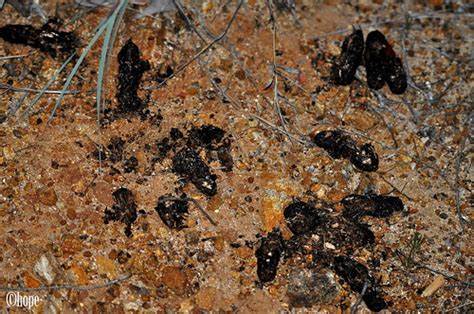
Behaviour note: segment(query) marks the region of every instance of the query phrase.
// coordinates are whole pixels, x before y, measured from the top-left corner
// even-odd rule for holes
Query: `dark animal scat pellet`
[[[351,84],[354,79],[358,66],[362,64],[363,55],[364,47],[364,40],[362,30],[358,29],[349,35],[345,37],[343,42],[341,54],[340,54],[332,68],[332,78],[335,83],[339,85],[347,85]]]
[[[198,128],[193,127],[188,135],[188,141],[191,147],[199,147],[216,150],[218,145],[223,139],[225,135],[225,131],[218,127],[211,125],[204,125]]]
[[[316,145],[326,150],[331,157],[336,159],[343,158],[349,158],[353,153],[354,148],[351,147],[354,145],[349,145],[350,140],[348,136],[342,132],[338,130],[332,131],[322,131],[316,134],[313,140]]]
[[[407,87],[407,79],[405,70],[402,62],[400,58],[396,57],[390,57],[386,62],[386,69],[384,78],[388,85],[392,93],[397,94],[403,94]]]
[[[370,172],[377,171],[379,166],[379,161],[378,156],[374,148],[371,144],[367,143],[358,148],[353,140],[346,134],[338,130],[333,131],[321,131],[314,136],[313,141],[317,146],[326,150],[331,157],[337,159],[342,158],[349,159],[352,164],[359,170]]]
[[[282,255],[283,249],[283,239],[281,233],[279,229],[275,229],[266,236],[262,238],[260,247],[256,250],[257,266],[257,273],[259,280],[263,283],[270,282],[274,280],[276,276],[278,268],[279,263]]]
[[[119,68],[118,81],[118,91],[117,96],[119,105],[119,109],[123,112],[131,112],[139,110],[143,108],[144,104],[137,94],[141,78],[144,72],[150,69],[150,65],[149,62],[140,59],[140,52],[138,46],[133,43],[130,38],[121,49],[118,55]]]
[[[391,91],[396,94],[402,94],[407,89],[407,77],[401,59],[397,57],[392,47],[384,36],[380,31],[376,30],[369,33],[366,40],[364,59],[367,75],[367,82],[369,87],[376,90],[381,89],[386,81]]]
[[[129,189],[125,188],[120,188],[113,192],[112,196],[114,200],[115,204],[113,205],[112,210],[107,209],[105,210],[104,223],[108,224],[111,221],[119,221],[125,224],[125,233],[127,237],[132,237],[132,232],[131,225],[136,221],[137,217],[137,206],[134,199],[133,194]]]
[[[189,205],[187,200],[186,195],[182,195],[181,198],[176,198],[168,199],[171,195],[163,195],[158,199],[158,203],[155,209],[163,222],[168,228],[180,230],[187,227],[186,222],[189,212]]]
[[[47,53],[54,58],[58,55],[63,55],[67,57],[71,55],[79,45],[79,41],[73,32],[58,31],[57,27],[53,27],[54,24],[58,24],[57,19],[51,19],[40,28],[35,28],[30,25],[7,25],[0,28],[0,37],[11,43],[27,45]]]
[[[403,211],[404,205],[400,198],[392,196],[385,196],[372,194],[364,195],[358,195],[352,194],[345,197],[341,202],[344,207],[344,216],[352,218],[357,218],[366,215],[379,218],[386,218],[391,216],[396,211]]]
[[[319,213],[320,209],[318,209],[311,205],[305,202],[300,201],[289,204],[284,210],[284,216],[286,220],[287,224],[289,228],[294,234],[298,235],[308,233],[314,230],[315,226],[320,223],[322,220]]]
[[[379,312],[388,306],[381,295],[373,277],[369,273],[368,269],[362,264],[346,256],[336,256],[334,259],[334,270],[342,279],[348,283],[352,290],[358,293],[362,293],[365,284],[367,286],[363,298],[366,305],[371,311]]]
[[[177,152],[173,159],[173,164],[172,168],[175,173],[192,182],[200,192],[208,196],[214,196],[217,192],[216,176],[210,172],[209,167],[193,149],[186,147]]]

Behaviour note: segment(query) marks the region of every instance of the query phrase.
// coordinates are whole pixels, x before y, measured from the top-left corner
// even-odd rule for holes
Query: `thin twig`
[[[39,93],[43,92],[41,91],[43,90],[29,88],[25,88],[17,87],[4,83],[0,82],[0,89],[5,89],[14,91],[19,92]],[[61,91],[55,90],[45,90],[44,93],[49,94],[61,94]],[[81,93],[81,91],[73,90],[67,90],[66,89],[65,94],[77,94]]]
[[[396,191],[402,195],[406,198],[411,201],[413,201],[413,198],[412,198],[405,193],[401,190],[399,189],[384,177],[383,174],[379,173],[378,173],[380,177],[383,181],[389,185]]]
[[[455,174],[454,191],[455,197],[456,213],[458,217],[461,229],[461,232],[464,233],[464,228],[465,218],[464,218],[461,210],[460,201],[460,183],[459,185],[460,177],[460,172],[461,162],[463,158],[463,152],[467,138],[468,137],[463,137],[459,146],[455,165]]]
[[[364,295],[368,286],[368,282],[366,281],[365,280],[363,288],[360,294],[360,295],[355,303],[352,307],[351,310],[351,314],[355,314],[357,311],[358,306],[359,306],[362,301]]]
[[[469,306],[474,304],[474,301],[470,301],[472,302],[466,302],[468,303],[461,304],[457,306],[444,310],[443,311],[449,312],[454,310]]]
[[[273,124],[267,120],[257,115],[250,113],[249,114],[250,116],[260,121],[270,127],[274,130],[282,134],[287,136],[287,137],[296,141],[308,147],[313,147],[317,146],[315,144],[311,142],[295,136],[283,129]]]
[[[32,52],[25,54],[20,55],[16,55],[6,56],[0,57],[0,61],[2,61],[12,59],[23,58],[28,56],[32,54],[33,52],[32,50]]]
[[[428,270],[434,273],[439,274],[445,277],[459,282],[465,285],[473,287],[474,286],[474,282],[472,282],[466,281],[442,271],[437,270],[432,268],[431,267],[421,263],[421,262],[414,260],[416,259],[411,259],[411,263],[412,263],[419,268],[423,268]],[[399,250],[397,250],[397,254],[399,254],[405,258],[409,258],[404,253]]]
[[[19,287],[0,287],[0,291],[19,291],[23,292],[44,291],[50,291],[64,289],[82,290],[81,291],[87,290],[91,290],[108,287],[114,284],[120,283],[130,278],[133,274],[127,274],[118,277],[118,278],[108,281],[102,284],[90,285],[69,285],[47,286],[43,286],[35,288]]]
[[[243,1],[244,0],[240,0],[236,9],[229,22],[222,33],[207,45],[203,48],[189,60],[183,64],[174,72],[166,78],[155,87],[150,87],[147,89],[151,90],[158,89],[184,70],[188,66],[192,63],[211,48],[218,42],[224,38],[227,34],[229,30],[236,18],[241,7],[242,7]]]
[[[273,9],[271,1],[267,0],[266,2],[269,12],[271,25],[272,35],[272,46],[273,52],[272,50],[273,55],[272,66],[272,80],[274,96],[273,99],[273,105],[282,126],[286,133],[289,133],[288,126],[284,117],[283,116],[279,102],[278,77],[276,68],[277,66],[276,57],[277,59],[277,28],[276,19],[273,13]],[[292,141],[291,136],[290,139]]]
[[[182,5],[181,1],[177,0],[171,0],[178,11],[180,15],[185,21],[187,25],[191,28],[204,43],[207,44],[207,42],[206,40],[198,30],[186,14],[184,10],[184,6]]]
[[[196,199],[189,197],[179,197],[167,196],[160,199],[159,202],[162,203],[169,201],[177,201],[184,202],[191,201],[199,210],[209,221],[212,225],[216,226],[218,225],[199,203]]]

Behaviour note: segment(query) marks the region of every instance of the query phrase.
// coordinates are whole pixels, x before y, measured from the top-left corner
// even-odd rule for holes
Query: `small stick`
[[[226,36],[229,30],[236,18],[239,11],[243,4],[243,0],[240,0],[238,5],[231,19],[227,25],[222,33],[207,45],[203,48],[189,60],[182,65],[174,72],[155,87],[149,88],[150,89],[157,89],[164,85],[167,82],[183,71],[183,70],[211,48],[212,47]]]
[[[474,287],[474,283],[460,279],[459,278],[449,274],[432,268],[413,259],[410,259],[412,263],[419,268],[423,268],[428,270],[434,273],[442,275],[447,278],[457,281],[467,286]],[[409,258],[409,257],[399,250],[395,251],[405,258]]]
[[[114,284],[123,282],[130,278],[133,274],[127,274],[118,277],[118,278],[108,281],[102,284],[92,285],[69,285],[47,286],[42,286],[37,288],[15,287],[0,287],[0,291],[17,291],[24,292],[45,291],[50,291],[64,289],[82,290],[81,291],[87,290],[91,290],[108,287]]]
[[[365,280],[363,288],[360,295],[357,300],[355,304],[352,306],[351,310],[351,314],[355,314],[357,311],[357,309],[361,302],[368,286],[367,280],[366,282]]]
[[[159,200],[159,203],[163,203],[167,201],[180,201],[182,202],[191,201],[199,210],[209,221],[212,225],[216,226],[218,225],[199,203],[196,199],[189,197],[179,198],[181,197],[166,196]]]
[[[31,52],[27,54],[17,55],[15,55],[0,57],[0,61],[11,59],[22,58],[29,56],[29,55],[33,53]]]
[[[29,88],[23,88],[17,87],[4,83],[0,82],[0,89],[5,89],[14,91],[19,92],[23,92],[38,93],[42,92],[41,90]],[[47,90],[43,93],[50,94],[61,94],[61,91],[55,90]],[[73,90],[68,90],[64,92],[66,93],[64,94],[76,94],[81,93],[81,91]]]

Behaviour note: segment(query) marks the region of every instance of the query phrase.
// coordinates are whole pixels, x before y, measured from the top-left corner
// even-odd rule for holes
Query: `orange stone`
[[[117,268],[115,262],[106,257],[102,256],[97,256],[96,259],[96,265],[97,263],[99,273],[105,274],[109,279],[115,279],[117,276]]]
[[[67,237],[63,242],[61,246],[62,251],[64,255],[69,256],[69,255],[73,255],[82,250],[82,245],[81,241],[76,238],[71,237]]]
[[[31,288],[37,288],[41,286],[41,284],[39,280],[34,277],[34,276],[27,272],[26,272],[23,277],[23,279],[25,283],[26,287]]]
[[[51,188],[42,188],[37,191],[37,197],[41,204],[48,206],[54,206],[56,203],[58,199],[56,192]]]
[[[283,219],[283,214],[281,209],[277,207],[275,201],[271,198],[264,198],[261,203],[262,210],[261,211],[261,216],[262,220],[263,228],[266,232],[270,232],[274,227],[280,224]]]
[[[69,269],[69,272],[72,276],[77,284],[84,285],[88,284],[89,281],[86,273],[82,267],[75,265]]]
[[[206,288],[202,288],[196,297],[196,302],[199,307],[206,310],[211,310],[216,300],[216,296],[218,291],[213,287],[204,287]]]
[[[165,266],[162,270],[162,274],[161,279],[162,283],[170,289],[176,294],[180,296],[184,295],[187,285],[187,278],[185,274],[179,267],[173,266]]]

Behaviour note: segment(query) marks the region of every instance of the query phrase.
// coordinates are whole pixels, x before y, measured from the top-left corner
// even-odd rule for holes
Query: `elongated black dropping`
[[[392,93],[397,94],[403,94],[407,87],[407,78],[405,70],[401,59],[395,56],[391,56],[393,57],[389,57],[386,63],[385,79]]]
[[[211,173],[209,168],[207,165],[195,151],[190,148],[186,147],[177,153],[173,158],[173,171],[177,174],[192,182],[200,192],[208,196],[214,196],[217,192],[216,176]]]
[[[367,83],[370,88],[378,90],[387,82],[391,91],[396,94],[401,94],[407,89],[407,78],[401,59],[397,57],[392,47],[388,42],[383,34],[380,31],[376,30],[369,33],[366,40],[364,59],[367,75]]]
[[[388,306],[379,292],[379,289],[375,282],[374,278],[370,275],[368,269],[362,264],[346,256],[336,256],[334,259],[334,270],[337,274],[339,276],[346,281],[354,292],[362,293],[365,284],[367,286],[363,298],[364,302],[371,311],[378,312],[386,308]]]
[[[137,206],[134,199],[133,194],[129,189],[125,188],[120,188],[112,193],[115,204],[113,205],[112,210],[106,209],[105,212],[104,223],[107,224],[111,221],[119,221],[125,224],[125,233],[127,237],[131,237],[132,233],[131,226],[136,221],[137,217]]]
[[[257,273],[259,280],[263,283],[273,281],[275,278],[277,273],[278,265],[280,261],[283,249],[283,239],[281,233],[279,229],[275,229],[267,235],[267,237],[262,238],[260,247],[256,250],[257,266]]]
[[[364,47],[364,40],[362,30],[358,29],[360,30],[356,30],[345,38],[343,42],[341,54],[340,54],[332,68],[332,78],[335,83],[339,85],[349,85],[354,79],[358,66],[362,64],[363,55]]]
[[[144,107],[142,100],[138,96],[137,92],[139,87],[140,81],[144,72],[150,69],[149,61],[140,60],[140,52],[138,46],[133,43],[130,38],[121,49],[118,55],[119,68],[118,81],[118,91],[117,96],[119,105],[119,109],[123,112],[130,112],[138,110]]]
[[[315,135],[313,141],[317,146],[322,148],[327,151],[330,156],[335,159],[344,158],[348,158],[354,154],[357,149],[352,142],[352,141],[347,135],[342,132],[338,130],[332,131],[322,131]]]
[[[379,162],[378,156],[374,148],[371,144],[363,144],[360,148],[356,146],[353,140],[349,136],[338,130],[332,131],[321,131],[314,136],[313,141],[317,146],[326,150],[331,157],[336,159],[343,158],[349,159],[354,166],[360,170],[370,172],[378,170]]]
[[[171,195],[163,195],[158,199],[158,203],[155,209],[159,215],[164,224],[171,229],[176,229],[180,230],[186,227],[186,220],[189,213],[188,208],[188,201],[185,197],[187,196],[185,194],[180,198],[175,198],[169,199]]]
[[[59,31],[51,25],[57,23],[56,19],[52,19],[45,24],[40,28],[35,28],[30,25],[17,25],[19,24],[7,25],[0,28],[0,38],[11,43],[31,46],[49,54],[54,58],[58,55],[63,55],[67,57],[74,53],[79,44],[79,42],[75,34],[72,32]]]
[[[384,35],[380,32],[376,30],[369,33],[367,37],[366,42],[364,56],[364,63],[366,68],[367,76],[367,82],[369,87],[377,90],[383,87],[385,83],[384,76],[384,71],[385,55],[384,51],[389,47],[389,45]]]
[[[321,216],[320,210],[309,204],[305,202],[299,201],[289,204],[284,210],[284,216],[286,220],[288,226],[291,231],[296,235],[305,234],[314,231],[315,227],[319,224],[323,222],[323,218]]]
[[[366,215],[381,218],[386,218],[391,216],[396,211],[403,211],[404,205],[400,198],[392,196],[374,195],[376,194],[360,195],[352,194],[345,197],[341,202],[344,208],[343,214],[345,217],[356,218]]]

